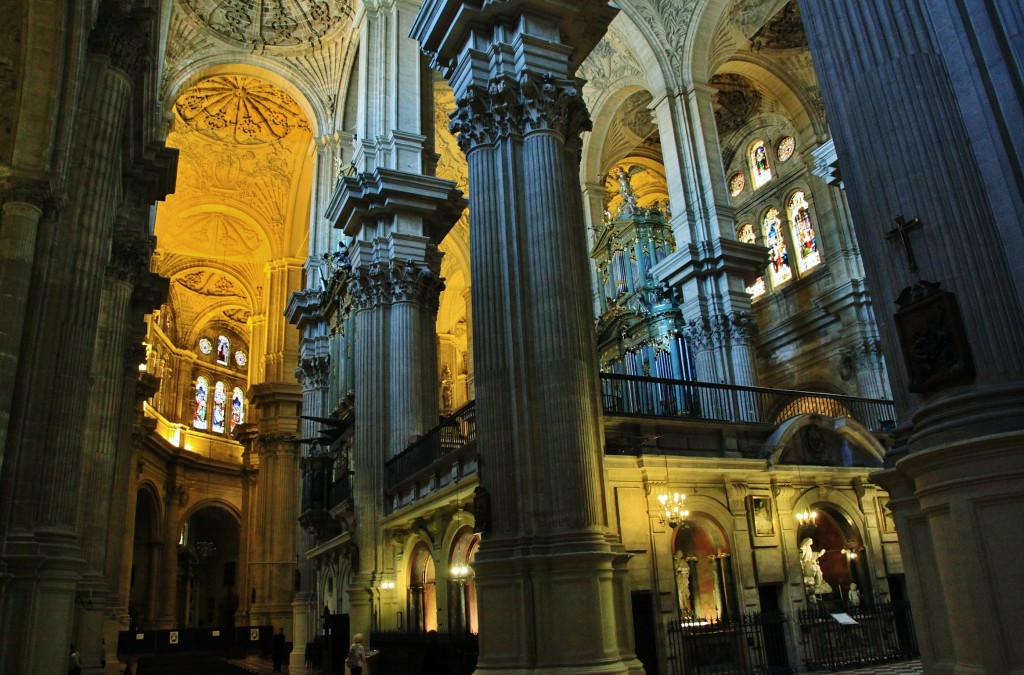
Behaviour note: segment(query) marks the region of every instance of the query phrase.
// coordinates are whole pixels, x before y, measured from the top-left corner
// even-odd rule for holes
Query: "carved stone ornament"
[[[133,78],[149,69],[152,64],[152,43],[151,28],[153,23],[147,10],[140,10],[136,12],[124,11],[121,3],[108,1],[101,4],[96,24],[89,36],[89,51],[96,54],[103,54],[109,56],[111,65]]]
[[[317,46],[326,38],[348,25],[353,13],[351,3],[346,0],[183,0],[182,5],[192,12],[197,19],[223,39],[248,47],[262,47]]]
[[[710,83],[716,90],[714,98],[714,113],[719,134],[723,136],[741,128],[757,113],[761,106],[762,99],[761,95],[749,80],[741,75],[728,73],[714,75]]]
[[[296,102],[282,90],[261,80],[244,76],[217,76],[200,82],[180,97],[175,107],[176,112],[189,127],[213,139],[246,145],[272,143],[284,138],[295,130],[310,131],[309,123]]]
[[[948,291],[940,290],[940,282],[922,281],[903,290],[895,302],[900,307],[894,317],[902,351],[909,378],[909,391],[917,393],[928,393],[954,383],[972,379],[976,373],[962,318],[955,295]]]
[[[348,277],[347,292],[352,308],[358,310],[400,302],[412,302],[436,310],[444,283],[437,273],[428,268],[410,261],[395,261],[390,263],[375,262],[363,269],[352,271]]]
[[[753,50],[802,48],[807,46],[806,36],[801,18],[798,4],[796,0],[792,0],[776,13],[751,39]]]
[[[477,146],[492,144],[505,137],[539,131],[553,131],[561,134],[570,148],[578,146],[580,133],[591,130],[592,126],[576,80],[556,78],[548,74],[538,76],[524,72],[517,81],[508,76],[493,78],[486,89],[476,86],[469,87],[466,95],[456,102],[456,109],[450,116],[449,131],[457,135],[460,148],[467,154]]]

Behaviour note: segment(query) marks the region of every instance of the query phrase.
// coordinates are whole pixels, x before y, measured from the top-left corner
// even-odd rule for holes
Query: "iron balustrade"
[[[674,675],[722,675],[726,674],[749,675],[784,675],[792,672],[786,650],[785,617],[780,611],[737,615],[730,619],[672,621],[667,628],[670,672]]]
[[[813,607],[797,612],[806,665],[810,669],[840,670],[892,661],[912,660],[920,656],[910,605],[905,600],[852,607],[848,604],[840,607]],[[855,623],[843,624],[833,616],[832,612],[845,612]]]
[[[394,492],[400,484],[428,470],[440,461],[454,454],[467,445],[475,441],[475,401],[470,401],[442,421],[405,450],[391,459],[386,464],[386,490],[390,493]]]
[[[890,431],[894,425],[895,407],[891,400],[863,398],[815,392],[799,391],[605,373],[600,373],[603,411],[607,414],[637,415],[739,423],[763,424],[777,426],[786,420],[801,414],[812,413],[830,417],[850,417],[873,431]]]

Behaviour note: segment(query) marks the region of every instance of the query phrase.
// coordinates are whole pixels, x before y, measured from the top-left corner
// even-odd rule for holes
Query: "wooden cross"
[[[908,222],[901,215],[895,218],[896,225],[898,226],[886,234],[886,240],[892,240],[898,238],[904,249],[908,260],[910,271],[917,271],[917,264],[908,234],[912,230],[917,229],[921,227],[921,223],[918,218],[914,218]]]

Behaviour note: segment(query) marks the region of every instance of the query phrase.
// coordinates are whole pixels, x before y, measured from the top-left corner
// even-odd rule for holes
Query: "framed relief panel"
[[[772,500],[767,496],[752,495],[748,497],[747,506],[751,541],[754,546],[774,546],[776,542],[776,531]]]

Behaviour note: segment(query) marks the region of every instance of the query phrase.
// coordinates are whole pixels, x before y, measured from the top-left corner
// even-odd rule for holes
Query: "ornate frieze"
[[[568,145],[579,145],[579,134],[592,128],[590,119],[581,97],[579,83],[574,79],[556,78],[549,74],[539,76],[524,72],[518,80],[505,76],[491,79],[486,89],[478,86],[467,87],[467,95],[456,101],[456,110],[451,114],[450,131],[458,135],[460,149],[467,153],[478,146],[492,144],[501,138],[541,131],[553,131],[562,135]]]
[[[224,40],[247,48],[319,46],[325,38],[349,24],[353,14],[352,3],[346,0],[183,0],[182,4],[205,26]]]

